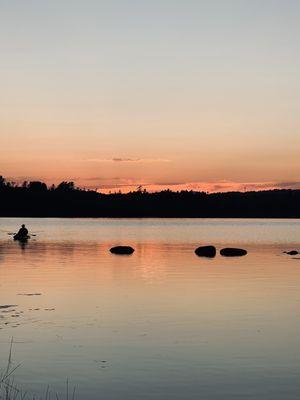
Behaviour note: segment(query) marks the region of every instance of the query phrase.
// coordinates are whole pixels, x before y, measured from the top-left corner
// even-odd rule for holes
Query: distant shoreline
[[[90,190],[84,190],[76,187],[73,182],[62,181],[60,185],[48,187],[44,182],[26,182],[18,186],[0,177],[0,217],[41,218],[237,218],[296,219],[300,218],[300,190],[284,189],[242,192],[209,193],[192,191],[184,191],[176,192],[169,190],[158,192],[150,192],[140,189],[127,193],[115,193],[105,194]]]

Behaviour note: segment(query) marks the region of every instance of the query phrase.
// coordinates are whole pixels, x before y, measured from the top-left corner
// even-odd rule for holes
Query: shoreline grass
[[[75,385],[70,391],[69,382],[68,378],[66,381],[66,386],[64,395],[60,396],[57,392],[51,391],[49,384],[47,387],[44,396],[37,396],[24,391],[19,387],[15,381],[14,373],[21,365],[21,363],[14,365],[12,357],[13,345],[13,337],[11,340],[6,368],[2,373],[0,371],[0,400],[75,400],[76,389]]]

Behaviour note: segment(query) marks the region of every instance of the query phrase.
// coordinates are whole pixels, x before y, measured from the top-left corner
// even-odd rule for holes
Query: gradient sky
[[[273,187],[300,187],[300,115],[299,111],[300,101],[300,2],[291,0],[205,0],[151,0],[105,0],[0,0],[0,174],[17,181],[38,179],[56,183],[62,179],[75,180],[80,187],[127,190],[141,184],[150,189],[171,188],[189,188],[211,190],[249,189]]]

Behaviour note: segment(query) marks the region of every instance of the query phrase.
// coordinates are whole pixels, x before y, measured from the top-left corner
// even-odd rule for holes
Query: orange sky
[[[206,191],[258,189],[278,187],[300,187],[299,53],[298,48],[300,5],[292,1],[281,3],[273,0],[245,2],[227,1],[200,2],[189,0],[183,3],[168,0],[136,3],[131,0],[125,2],[75,1],[71,8],[66,0],[56,1],[46,4],[30,0],[26,4],[13,2],[1,5],[0,46],[2,54],[0,81],[0,174],[16,181],[41,179],[50,184],[73,179],[79,186],[103,190],[132,190],[140,184],[150,190],[187,188]]]

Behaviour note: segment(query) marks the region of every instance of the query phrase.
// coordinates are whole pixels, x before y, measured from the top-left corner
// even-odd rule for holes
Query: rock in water
[[[221,250],[220,253],[223,256],[230,257],[234,257],[243,256],[247,254],[247,251],[243,249],[235,248],[225,248]]]
[[[283,252],[289,255],[298,255],[299,254],[298,251],[294,250],[286,252]]]
[[[207,257],[212,258],[216,256],[216,248],[213,246],[200,246],[202,247],[198,247],[195,251],[195,254],[200,257]]]
[[[132,247],[128,246],[115,246],[117,247],[112,247],[110,250],[111,253],[121,255],[128,255],[132,254],[135,250]]]

